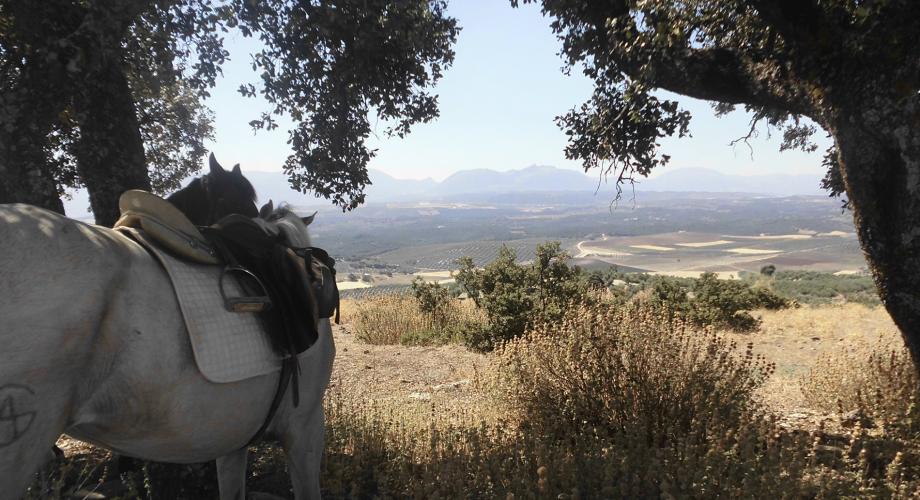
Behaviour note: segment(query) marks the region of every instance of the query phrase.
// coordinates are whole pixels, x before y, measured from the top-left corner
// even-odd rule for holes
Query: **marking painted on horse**
[[[32,396],[36,395],[29,386],[15,384],[0,385],[0,448],[10,445],[25,435],[34,421],[37,412],[28,410],[33,406]]]

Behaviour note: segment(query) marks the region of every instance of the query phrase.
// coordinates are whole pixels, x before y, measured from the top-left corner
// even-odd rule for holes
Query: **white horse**
[[[199,372],[171,283],[158,262],[141,247],[112,230],[75,221],[43,209],[19,204],[0,206],[0,500],[19,499],[49,455],[49,450],[62,433],[130,456],[162,462],[191,463],[216,459],[221,499],[244,499],[248,442],[262,424],[279,383],[279,373],[223,384],[210,383]],[[292,405],[292,383],[264,436],[279,439],[286,452],[295,498],[318,498],[324,423],[322,399],[330,378],[335,352],[329,319],[321,319],[317,343],[300,355],[299,406]],[[292,247],[310,246],[305,224],[301,223],[299,241],[287,241]],[[298,236],[288,229],[284,231],[289,240]]]

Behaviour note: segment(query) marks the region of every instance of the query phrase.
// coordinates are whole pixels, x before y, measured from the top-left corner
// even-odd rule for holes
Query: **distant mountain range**
[[[371,169],[369,173],[373,184],[367,188],[367,202],[423,201],[448,199],[461,202],[465,194],[478,200],[505,193],[566,192],[613,193],[613,183],[598,182],[598,178],[577,171],[547,166],[531,166],[521,169],[501,172],[487,169],[475,169],[456,172],[442,181],[403,179],[397,179],[381,171]],[[824,195],[815,176],[809,175],[770,174],[750,176],[733,175],[706,168],[683,168],[666,171],[654,179],[642,179],[636,186],[636,193],[652,192],[746,193],[771,196]],[[286,177],[282,172],[244,172],[254,185],[261,201],[272,199],[298,205],[326,204],[327,202],[291,190]],[[78,192],[65,206],[69,214],[78,217],[86,213],[88,202],[85,192]]]
[[[613,192],[614,185],[577,171],[545,166],[532,166],[523,169],[500,172],[484,169],[465,170],[457,172],[440,182],[431,179],[421,180],[405,180],[397,179],[379,171],[371,170],[370,174],[373,184],[368,190],[368,201],[388,201],[421,198],[455,197],[466,194],[535,192],[540,191],[554,191]],[[653,179],[641,179],[636,186],[636,192],[688,192],[743,193],[777,196],[808,195],[823,195],[818,179],[811,175],[768,174],[751,176],[733,175],[706,168],[685,168],[668,171]]]

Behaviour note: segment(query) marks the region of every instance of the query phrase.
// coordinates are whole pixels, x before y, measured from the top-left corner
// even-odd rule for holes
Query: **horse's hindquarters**
[[[127,251],[117,248],[116,240],[105,232],[46,210],[26,205],[0,205],[0,328],[0,482],[0,498],[17,498],[65,427],[79,398],[104,370],[101,366],[112,360],[96,354],[101,324],[106,320],[108,306],[125,267]]]

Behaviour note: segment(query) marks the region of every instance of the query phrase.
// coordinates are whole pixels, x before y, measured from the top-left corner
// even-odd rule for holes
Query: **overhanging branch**
[[[671,55],[669,62],[645,61],[643,65],[636,61],[620,61],[624,71],[632,77],[669,91],[695,98],[732,104],[744,104],[771,109],[782,109],[794,114],[813,116],[813,108],[806,99],[790,90],[783,94],[775,90],[786,88],[785,82],[765,81],[764,77],[754,76],[758,69],[765,69],[769,63],[759,63],[726,48],[692,49],[688,48]]]

